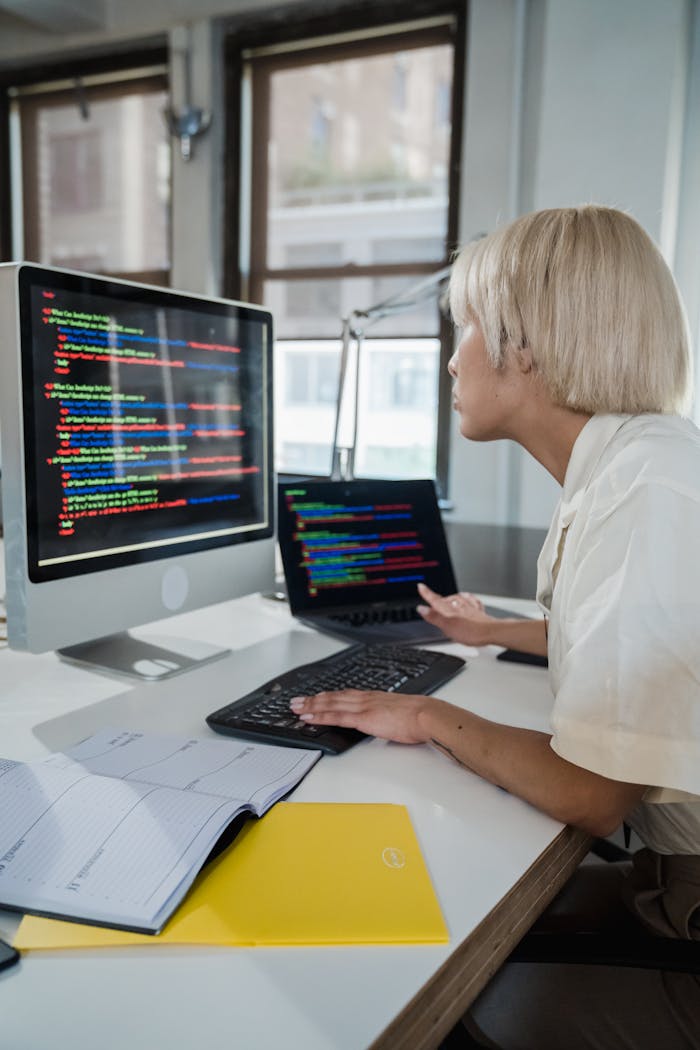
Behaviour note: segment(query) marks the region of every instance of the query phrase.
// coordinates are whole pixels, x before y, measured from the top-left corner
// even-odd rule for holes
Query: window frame
[[[129,51],[112,51],[108,53],[68,57],[56,62],[39,62],[15,68],[9,67],[0,71],[0,262],[13,261],[17,256],[13,242],[13,223],[14,203],[12,191],[11,123],[12,96],[14,91],[29,90],[33,85],[50,87],[67,81],[74,82],[91,78],[115,78],[115,84],[120,74],[124,74],[124,84],[132,81],[130,74],[144,69],[143,81],[157,78],[169,92],[169,58],[166,40],[151,40],[141,46],[131,43]],[[149,271],[144,273],[112,274],[108,275],[150,283],[167,284],[169,276],[168,271]]]
[[[448,264],[452,252],[458,247],[465,69],[467,5],[459,0],[416,0],[408,23],[404,4],[391,1],[378,4],[339,4],[333,13],[318,17],[316,5],[300,5],[291,25],[276,12],[266,19],[262,14],[255,22],[230,20],[224,46],[226,110],[223,246],[223,294],[235,298],[260,301],[264,280],[337,278],[350,277],[413,276],[416,281]],[[451,134],[447,182],[446,253],[443,261],[325,267],[271,268],[266,265],[267,233],[267,187],[256,197],[251,214],[249,260],[241,258],[241,246],[250,236],[243,225],[241,202],[245,176],[241,168],[245,160],[241,132],[244,97],[244,71],[253,51],[270,48],[269,64],[277,69],[301,64],[323,54],[323,61],[344,54],[353,38],[364,43],[363,55],[385,52],[400,41],[401,49],[448,41],[453,45],[454,62],[451,107]],[[453,350],[453,325],[441,313],[437,332],[440,348],[435,476],[439,497],[447,498],[451,404],[451,384],[446,367]],[[265,97],[265,77],[257,82],[256,109],[256,141],[252,146],[251,169],[265,170],[265,158],[256,155],[268,141],[269,97]],[[264,70],[267,56],[260,54],[254,59],[258,69]]]

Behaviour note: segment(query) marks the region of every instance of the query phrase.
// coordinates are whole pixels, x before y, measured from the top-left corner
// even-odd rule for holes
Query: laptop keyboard
[[[414,605],[376,609],[369,609],[330,613],[328,618],[342,624],[350,625],[354,627],[409,622],[421,619]]]
[[[208,716],[206,720],[211,728],[221,733],[268,743],[318,749],[333,754],[343,752],[366,737],[354,729],[309,724],[296,717],[289,707],[290,700],[297,695],[310,695],[327,690],[354,688],[429,695],[465,667],[465,661],[453,655],[398,645],[355,645],[324,659],[305,664],[268,681],[250,693]]]

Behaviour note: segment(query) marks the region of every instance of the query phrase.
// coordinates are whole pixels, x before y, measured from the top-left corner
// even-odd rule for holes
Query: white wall
[[[593,200],[627,209],[641,221],[676,265],[680,284],[700,322],[700,255],[697,251],[700,217],[697,188],[700,169],[700,36],[697,0],[470,0],[469,12],[465,118],[461,195],[461,231],[463,240],[531,209]],[[108,0],[104,31],[81,34],[49,33],[3,15],[0,1],[0,64],[168,30],[194,18],[195,65],[193,71],[196,104],[215,111],[211,133],[197,144],[195,158],[186,165],[176,157],[174,172],[174,285],[211,293],[218,291],[220,278],[221,170],[222,128],[217,33],[208,16],[271,6],[274,0]],[[450,484],[456,520],[546,526],[557,495],[556,483],[536,464],[506,443],[479,446],[465,442],[452,426]],[[173,62],[175,105],[181,83]],[[24,0],[30,14],[34,0]]]
[[[681,110],[689,5],[685,0],[567,0],[563,2],[548,3],[543,42],[543,66],[539,99],[530,100],[540,110],[539,133],[531,180],[531,200],[523,202],[527,209],[589,201],[623,208],[632,213],[658,242],[667,217],[663,213],[667,188],[678,180]]]
[[[680,184],[678,232],[674,264],[674,272],[678,281],[687,307],[691,334],[696,348],[696,377],[695,420],[700,422],[700,366],[699,362],[700,346],[700,253],[698,246],[700,227],[700,2],[695,1],[690,35],[688,56],[689,62],[686,97],[686,117],[683,139],[683,153]]]
[[[531,108],[530,121],[537,133],[528,170],[523,172],[522,211],[594,201],[621,208],[637,218],[662,248],[670,265],[674,263],[678,225],[678,194],[680,185],[691,4],[683,0],[551,0],[546,4],[541,37],[541,74],[529,64],[526,74],[526,106]],[[523,524],[545,524],[558,487],[530,457],[522,455],[518,483],[516,519]]]
[[[462,228],[466,235],[534,209],[594,201],[619,207],[633,214],[661,246],[672,266],[682,245],[686,297],[698,303],[698,225],[690,235],[687,228],[691,206],[698,223],[697,180],[692,190],[691,169],[698,174],[699,103],[690,89],[698,90],[700,51],[691,0],[532,0],[526,4],[473,0],[469,43]],[[451,461],[451,490],[457,519],[546,526],[558,492],[557,486],[541,467],[517,449],[474,448],[461,441],[454,430]],[[505,182],[504,169],[509,170],[517,187],[515,202]],[[520,84],[513,74],[522,69]]]

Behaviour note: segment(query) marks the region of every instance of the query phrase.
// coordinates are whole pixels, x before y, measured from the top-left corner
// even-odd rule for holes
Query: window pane
[[[290,341],[277,339],[275,346],[274,368],[275,378],[275,399],[276,469],[280,471],[329,475],[331,467],[331,453],[337,401],[341,344],[340,340]]]
[[[359,385],[358,442],[354,470],[359,476],[393,477],[434,476],[440,343],[438,339],[367,339],[362,343]],[[276,470],[284,472],[329,474],[331,466],[331,450],[336,411],[341,346],[339,340],[299,341],[278,340],[275,349]]]
[[[440,262],[444,257],[445,247],[443,241],[437,236],[411,236],[407,234],[403,236],[387,236],[375,239],[372,243],[372,261],[376,264],[392,264],[419,259]]]
[[[167,103],[166,93],[156,91],[130,92],[120,97],[112,87],[108,97],[88,97],[87,117],[83,116],[76,102],[63,95],[22,101],[20,110],[25,146],[23,179],[28,207],[25,213],[27,256],[41,263],[103,272],[136,273],[169,269],[169,241],[170,147],[162,112]]]
[[[291,245],[307,245],[306,265],[328,265],[324,242],[329,231],[340,246],[341,263],[366,264],[384,260],[393,262],[439,260],[445,258],[450,134],[449,109],[453,48],[446,44],[376,55],[362,56],[277,70],[270,76],[270,148],[267,183],[269,200],[267,262],[270,269],[284,266]]]
[[[49,181],[53,194],[53,205],[57,212],[67,213],[96,210],[103,205],[103,174],[101,141],[99,132],[92,130],[82,134],[67,133],[50,135],[48,143]]]
[[[332,334],[314,322],[322,318],[333,319],[333,328],[336,333],[339,328],[338,319],[341,315],[341,281],[309,279],[303,280],[285,282],[284,291],[283,313],[288,325],[280,329],[280,334],[286,335],[307,333],[315,330],[315,334]],[[297,324],[300,330],[296,332],[291,331]],[[311,318],[314,323],[309,325]]]
[[[302,352],[287,352],[287,365],[284,371],[286,385],[285,404],[307,406],[331,404],[335,406],[337,400],[338,378],[338,360],[337,347],[334,346],[332,352],[322,350],[318,351],[304,349]]]
[[[435,473],[435,446],[438,408],[439,339],[417,340],[370,340],[363,345],[359,385],[359,406],[357,447],[355,454],[355,473],[365,477],[432,477]]]
[[[396,295],[411,301],[411,290],[426,279],[422,274],[408,277],[278,280],[265,281],[262,300],[275,317],[276,336],[281,339],[316,338],[340,338],[342,330],[342,318],[357,310],[366,310]],[[424,300],[389,317],[366,324],[372,336],[436,336],[440,327],[437,289]]]

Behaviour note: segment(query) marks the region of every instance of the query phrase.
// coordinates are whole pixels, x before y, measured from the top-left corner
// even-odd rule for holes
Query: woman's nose
[[[455,351],[450,359],[449,359],[447,367],[448,372],[453,378],[457,378],[457,351]]]

